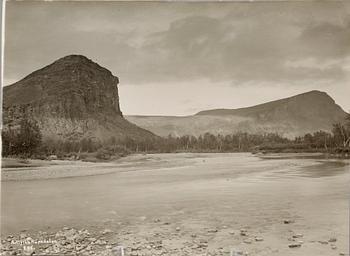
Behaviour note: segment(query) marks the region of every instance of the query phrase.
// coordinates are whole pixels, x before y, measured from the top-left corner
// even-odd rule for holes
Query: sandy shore
[[[152,169],[176,166],[181,166],[180,160],[173,159],[170,161],[166,159],[162,161],[157,158],[151,157],[149,155],[135,154],[114,161],[102,162],[88,162],[76,160],[36,160],[30,159],[26,160],[6,158],[2,159],[1,180],[4,181],[12,181],[35,180],[51,179],[75,177],[99,175],[109,173],[135,170],[139,170],[143,168],[145,163],[147,163],[148,167]]]
[[[117,246],[123,246],[126,255],[306,255],[348,255],[349,245],[348,217],[349,175],[348,161],[316,159],[309,157],[283,157],[276,159],[265,159],[247,154],[166,154],[160,155],[132,156],[113,163],[56,162],[48,167],[31,167],[27,170],[5,170],[8,176],[2,183],[2,235],[4,249],[9,249],[10,244],[30,237],[35,240],[55,240],[52,244],[36,247],[36,252],[52,252],[57,249],[66,254],[101,255],[112,255]],[[55,176],[59,170],[75,173],[70,176]],[[67,177],[64,179],[50,179],[54,177]],[[8,251],[19,250],[21,246]],[[36,174],[40,170],[43,176]],[[20,181],[20,176],[26,177]]]

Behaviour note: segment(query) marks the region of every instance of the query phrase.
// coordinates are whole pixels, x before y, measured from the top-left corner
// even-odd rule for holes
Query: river
[[[84,168],[94,170],[87,175],[61,178],[5,181],[1,181],[1,225],[3,234],[13,234],[25,230],[33,232],[40,230],[53,230],[66,226],[81,228],[98,229],[107,227],[116,229],[127,228],[148,228],[155,218],[166,221],[191,233],[204,228],[226,228],[239,229],[243,227],[254,230],[264,237],[266,245],[258,255],[273,254],[272,246],[280,253],[284,251],[288,234],[291,228],[296,232],[302,232],[308,244],[303,245],[303,253],[290,255],[338,255],[339,252],[314,243],[335,235],[339,250],[348,252],[349,230],[349,160],[323,159],[315,156],[285,155],[277,155],[273,157],[261,157],[246,153],[201,154],[187,153],[179,154],[157,154],[132,156],[116,162],[90,165],[60,166],[72,173]],[[60,164],[39,169],[28,168],[35,172],[56,167]],[[293,226],[283,225],[285,219],[293,220]],[[29,170],[10,170],[18,175]],[[225,243],[229,238],[219,236],[218,241]],[[104,170],[109,170],[99,174],[99,165]]]

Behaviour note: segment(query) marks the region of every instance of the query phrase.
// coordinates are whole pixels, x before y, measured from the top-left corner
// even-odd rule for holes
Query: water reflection
[[[314,178],[318,178],[330,176],[334,176],[343,174],[350,171],[349,167],[350,167],[349,163],[341,161],[317,161],[321,164],[310,166],[305,167],[307,166],[302,167],[299,171],[299,175],[301,176]]]

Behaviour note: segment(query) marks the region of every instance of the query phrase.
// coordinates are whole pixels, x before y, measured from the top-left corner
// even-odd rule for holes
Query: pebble
[[[294,221],[287,219],[286,219],[282,222],[285,224],[290,224],[294,222]]]
[[[328,241],[322,240],[321,240],[317,242],[321,243],[319,244],[325,244],[323,245],[328,244]]]
[[[240,232],[241,237],[242,236],[246,236],[247,234],[247,230],[245,229],[241,229]]]
[[[197,245],[199,249],[200,248],[205,248],[209,246],[205,243],[201,243]]]
[[[255,237],[255,241],[259,241],[258,242],[265,240],[261,237]]]
[[[180,231],[182,229],[180,227],[176,227],[176,231]]]
[[[333,244],[331,245],[331,249],[335,250],[336,248],[337,250],[337,246]]]
[[[332,237],[327,241],[333,243],[337,241],[337,238],[333,237]]]
[[[103,235],[107,234],[112,233],[112,230],[108,229],[104,229],[102,232],[102,234],[105,234]]]
[[[288,247],[291,248],[297,248],[301,247],[301,243],[291,243],[293,244],[289,244]]]
[[[303,237],[303,234],[295,234],[291,237],[295,238],[299,238]]]
[[[246,239],[242,241],[247,244],[252,244],[253,240],[252,242],[252,239]]]

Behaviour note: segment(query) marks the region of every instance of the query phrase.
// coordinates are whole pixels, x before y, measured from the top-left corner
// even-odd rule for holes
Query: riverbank
[[[1,180],[4,181],[47,179],[63,178],[85,176],[90,176],[111,173],[121,171],[126,168],[133,168],[137,170],[141,169],[144,164],[149,168],[168,167],[192,164],[192,162],[179,160],[184,155],[201,155],[244,154],[251,154],[249,153],[182,153],[147,154],[134,154],[109,160],[92,161],[80,160],[45,160],[33,159],[11,158],[2,158],[1,165]],[[277,153],[269,152],[271,153],[255,152],[253,155],[262,159],[305,159],[334,160],[345,160],[349,158],[340,157],[336,155],[317,152]],[[157,156],[169,156],[178,155],[170,159],[164,157],[161,162]]]
[[[1,181],[8,181],[40,180],[47,179],[67,178],[98,175],[125,171],[140,170],[146,166],[153,169],[176,166],[180,166],[187,163],[180,163],[181,154],[179,154],[179,158],[173,158],[169,159],[165,158],[161,160],[154,155],[138,154],[134,154],[122,158],[118,158],[114,160],[107,161],[91,162],[79,160],[43,160],[29,159],[25,160],[16,158],[2,158]]]

